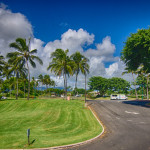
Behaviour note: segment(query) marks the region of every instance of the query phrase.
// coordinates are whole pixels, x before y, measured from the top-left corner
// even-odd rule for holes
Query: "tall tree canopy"
[[[111,91],[115,92],[116,91],[119,93],[123,93],[127,94],[127,90],[128,91],[130,87],[130,83],[125,80],[121,78],[116,77],[112,77],[114,78],[109,79],[109,89],[110,87]]]
[[[90,89],[94,90],[98,90],[100,93],[100,95],[104,95],[108,89],[108,80],[107,79],[100,76],[94,76],[90,78],[88,84],[90,88]]]
[[[143,69],[148,72],[150,72],[150,66],[149,68],[150,62],[150,28],[148,29],[142,29],[137,31],[137,33],[131,34],[130,37],[128,37],[125,43],[125,45],[121,53],[121,58],[125,63],[128,68],[133,70],[137,70],[141,65],[143,65]]]
[[[121,53],[121,58],[129,69],[133,71],[135,71],[140,68],[141,68],[143,73],[147,74],[147,99],[149,99],[148,94],[149,75],[150,71],[150,28],[146,29],[140,29],[136,32],[138,33],[131,34],[130,37],[128,37],[125,43],[125,45]]]

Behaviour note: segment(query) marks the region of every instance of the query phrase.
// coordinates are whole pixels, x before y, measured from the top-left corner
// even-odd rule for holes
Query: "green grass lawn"
[[[36,100],[8,100],[0,101],[0,149],[5,148],[39,148],[46,147],[57,146],[75,143],[90,139],[98,135],[102,130],[102,128],[97,121],[89,109],[83,109],[84,102],[79,100],[75,100],[69,101],[56,99],[46,100],[40,100],[34,99]],[[31,143],[29,147],[27,144],[27,129],[30,128],[30,141]]]

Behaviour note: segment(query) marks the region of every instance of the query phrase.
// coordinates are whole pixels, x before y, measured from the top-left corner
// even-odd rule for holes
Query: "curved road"
[[[105,126],[105,129],[106,133],[96,140],[90,143],[75,147],[67,149],[74,150],[150,150],[150,108],[145,105],[145,103],[150,102],[150,101],[104,101],[100,100],[102,101],[88,101],[88,106],[89,104],[93,110],[94,108],[94,110]]]

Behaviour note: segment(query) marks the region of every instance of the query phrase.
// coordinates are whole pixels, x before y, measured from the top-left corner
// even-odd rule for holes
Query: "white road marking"
[[[141,124],[145,124],[145,122],[140,122]]]
[[[126,120],[129,121],[133,121],[131,120]]]
[[[126,113],[135,114],[135,115],[140,113],[136,112],[133,112],[125,111]]]
[[[117,117],[115,118],[119,120],[121,118]]]

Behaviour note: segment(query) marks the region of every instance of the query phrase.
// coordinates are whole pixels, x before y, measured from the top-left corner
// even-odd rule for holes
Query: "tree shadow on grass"
[[[150,104],[150,101],[148,100],[133,100],[131,101],[124,101],[121,103],[128,104],[142,107],[150,108],[150,105],[147,104]]]

